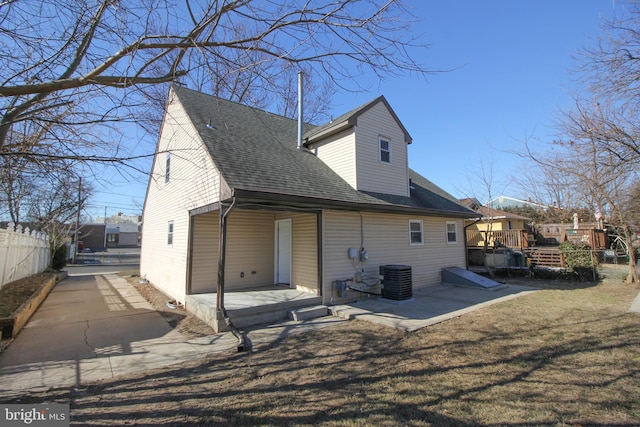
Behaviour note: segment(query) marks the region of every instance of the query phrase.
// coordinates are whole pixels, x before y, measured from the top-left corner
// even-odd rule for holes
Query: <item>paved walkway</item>
[[[632,303],[629,310],[631,312],[640,314],[640,292],[636,297]]]
[[[237,351],[237,340],[230,332],[189,340],[174,330],[126,280],[114,274],[90,276],[71,276],[58,284],[16,339],[0,356],[0,396],[23,394],[28,391],[64,387],[170,365],[203,357],[212,353]],[[355,317],[409,331],[442,321],[500,301],[530,292],[530,288],[512,286],[496,292],[442,285],[415,291],[413,300],[397,303],[372,299],[347,306],[338,306],[334,308],[339,317],[327,317],[301,322],[288,322],[246,330],[247,341],[254,345],[275,340],[284,336],[335,325]]]
[[[171,328],[168,324],[132,286],[115,274],[69,277],[58,284],[11,345],[0,356],[0,396],[21,394],[27,391],[66,387],[134,372],[156,368],[199,358],[215,352],[234,351],[237,347],[237,340],[229,333],[189,340]],[[251,341],[258,342],[289,333],[287,324],[254,333]],[[332,323],[327,321],[308,322],[307,328],[317,328]]]

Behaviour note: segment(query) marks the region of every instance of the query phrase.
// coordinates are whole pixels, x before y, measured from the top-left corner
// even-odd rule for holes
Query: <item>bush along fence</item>
[[[598,265],[598,257],[596,251],[593,251],[590,246],[586,244],[574,243],[567,241],[561,244],[559,248],[563,256],[564,262],[568,268],[570,268],[580,280],[584,281],[591,278],[595,281],[598,277],[597,269]]]
[[[49,239],[47,234],[27,228],[23,229],[21,225],[16,225],[13,223],[9,223],[6,229],[0,229],[0,287],[8,283],[36,274],[43,272],[50,264]]]

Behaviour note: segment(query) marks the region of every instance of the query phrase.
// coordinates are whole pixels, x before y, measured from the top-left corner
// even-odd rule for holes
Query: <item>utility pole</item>
[[[104,210],[104,247],[102,248],[102,252],[106,252],[107,248],[107,208],[105,205]]]
[[[76,257],[78,250],[78,240],[80,216],[81,204],[81,191],[82,179],[83,178],[79,177],[78,190],[78,204],[76,220],[75,226],[74,241],[74,249],[73,253],[72,262],[74,265],[76,262]]]

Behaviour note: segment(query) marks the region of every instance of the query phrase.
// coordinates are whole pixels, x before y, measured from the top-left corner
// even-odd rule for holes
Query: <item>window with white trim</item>
[[[174,223],[173,221],[169,221],[168,224],[168,230],[167,241],[167,245],[171,246],[173,243]]]
[[[379,157],[380,162],[387,163],[391,163],[391,142],[387,139],[381,137],[379,140],[380,159]]]
[[[171,157],[171,153],[169,152],[166,153],[165,172],[165,183],[168,183],[170,180],[170,175]]]
[[[447,222],[446,225],[447,243],[452,244],[457,243],[457,223],[455,222]]]
[[[410,245],[424,245],[423,228],[423,220],[409,220],[409,241]]]

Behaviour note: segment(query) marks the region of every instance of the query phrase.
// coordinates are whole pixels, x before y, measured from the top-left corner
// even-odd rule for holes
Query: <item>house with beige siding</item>
[[[440,283],[441,268],[466,265],[464,219],[477,215],[408,166],[408,147],[413,140],[385,98],[379,97],[321,126],[304,125],[304,138],[298,142],[298,121],[177,86],[170,90],[144,206],[141,275],[159,289],[221,331],[225,318],[233,318],[228,301],[256,297],[261,292],[281,290],[284,300],[301,299],[310,304],[334,304],[385,293],[380,278],[381,266],[409,266],[412,289]],[[267,318],[255,310],[253,324]]]

